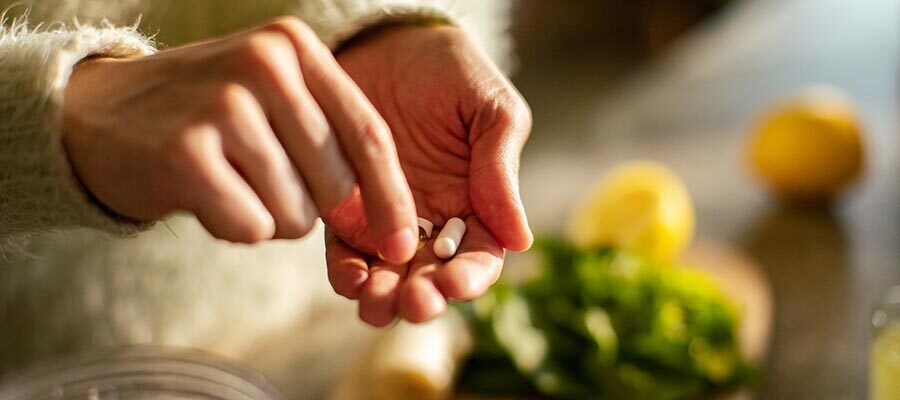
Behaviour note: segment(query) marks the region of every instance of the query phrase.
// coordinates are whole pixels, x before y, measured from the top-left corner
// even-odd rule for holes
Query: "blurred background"
[[[900,8],[895,0],[842,1],[838,0],[628,1],[585,0],[557,2],[522,0],[515,11],[514,33],[520,65],[513,79],[534,110],[534,131],[522,164],[522,190],[532,223],[540,232],[562,232],[572,203],[604,169],[628,159],[655,159],[671,166],[686,181],[697,208],[698,240],[711,239],[734,246],[757,263],[767,277],[774,294],[774,324],[758,399],[858,399],[866,397],[870,310],[879,294],[900,281],[900,144],[898,137],[898,48]],[[845,92],[858,108],[865,133],[864,177],[831,208],[785,206],[767,193],[748,169],[747,146],[761,112],[806,88],[824,83]]]
[[[655,58],[660,57],[681,38],[689,35],[691,31],[715,19],[732,0],[689,0],[674,2],[646,0],[624,2],[607,0],[575,0],[562,3],[533,0],[519,0],[514,7],[512,33],[520,66],[514,77],[520,89],[527,94],[533,106],[539,113],[557,116],[551,120],[541,118],[536,121],[538,130],[566,116],[558,113],[585,113],[591,99]]]

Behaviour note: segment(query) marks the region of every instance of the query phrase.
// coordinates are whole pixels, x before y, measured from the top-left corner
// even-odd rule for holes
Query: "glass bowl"
[[[259,373],[247,367],[226,359],[195,350],[155,346],[132,346],[68,357],[39,364],[23,373],[0,382],[0,400],[193,400],[284,400],[283,396]]]

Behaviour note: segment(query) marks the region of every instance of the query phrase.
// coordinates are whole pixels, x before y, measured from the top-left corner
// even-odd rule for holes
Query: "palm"
[[[424,90],[414,86],[403,85],[394,95],[400,104],[408,104],[408,107],[392,107],[393,102],[374,100],[376,105],[392,130],[401,164],[415,199],[419,215],[441,225],[450,217],[464,218],[473,214],[472,199],[469,192],[470,186],[469,174],[471,163],[471,150],[465,125],[454,109],[427,107],[428,103],[442,103],[438,97],[446,95],[447,89]],[[412,102],[417,97],[419,101]]]
[[[343,294],[360,298],[360,315],[377,326],[389,322],[397,312],[412,320],[426,320],[445,307],[444,298],[469,299],[482,294],[499,276],[504,250],[497,240],[509,236],[498,224],[510,211],[507,202],[519,199],[497,199],[498,194],[507,194],[509,182],[497,181],[496,146],[487,146],[488,132],[502,122],[496,105],[485,99],[483,80],[475,79],[478,72],[496,72],[479,66],[453,62],[453,54],[438,46],[426,46],[427,51],[403,52],[416,56],[404,63],[402,58],[379,55],[384,64],[373,64],[367,53],[390,51],[391,47],[379,48],[377,41],[373,45],[357,46],[339,56],[340,63],[370,99],[391,129],[400,161],[415,200],[418,216],[428,219],[440,227],[451,217],[462,217],[467,223],[467,233],[456,256],[444,262],[434,256],[428,242],[406,266],[392,266],[376,261],[363,266],[356,257],[343,277],[331,275],[335,288],[341,293],[339,281],[365,281],[357,294],[347,290]],[[329,239],[330,263],[335,268],[334,255],[356,253],[343,240],[364,253],[372,250],[367,238],[361,201],[352,201],[328,221],[343,241],[334,237]],[[492,75],[485,78],[501,79]]]

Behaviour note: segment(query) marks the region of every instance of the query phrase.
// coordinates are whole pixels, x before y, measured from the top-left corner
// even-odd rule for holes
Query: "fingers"
[[[533,235],[529,227],[519,192],[518,175],[520,154],[531,129],[531,119],[529,109],[510,86],[507,96],[501,95],[496,104],[481,111],[476,117],[472,126],[472,156],[470,174],[470,194],[473,207],[477,215],[503,248],[513,251],[523,251],[528,249],[533,241]]]
[[[262,102],[279,141],[302,176],[311,192],[320,213],[324,214],[348,197],[355,185],[355,176],[325,115],[303,81],[303,75],[292,41],[283,35],[270,33],[263,35],[257,34],[248,40],[244,58],[257,65],[251,74],[257,79],[247,83],[255,88],[254,92]]]
[[[336,293],[350,299],[357,299],[369,275],[369,269],[365,257],[347,245],[328,228],[325,235],[326,251],[326,260],[329,281]]]
[[[226,117],[220,129],[223,141],[225,155],[238,169],[262,201],[274,219],[276,227],[274,238],[299,238],[308,233],[313,227],[318,214],[313,200],[304,183],[299,177],[288,157],[271,130],[262,109],[250,92],[238,85],[229,90],[227,105],[229,109],[222,113]]]
[[[362,320],[376,327],[383,327],[393,322],[398,313],[397,300],[401,284],[406,277],[407,271],[407,265],[394,265],[379,261],[375,261],[370,266],[368,279],[360,294],[359,301],[359,315]]]
[[[445,297],[435,285],[434,278],[438,270],[443,267],[444,261],[435,256],[432,248],[434,237],[419,251],[411,262],[407,278],[400,289],[397,308],[399,312],[406,320],[416,323],[423,322],[435,317],[446,310],[447,304]]]
[[[477,218],[470,217],[466,219],[467,230],[462,243],[456,255],[435,271],[433,279],[436,286],[447,298],[455,300],[471,300],[483,294],[499,279],[502,268],[504,253],[503,249]]]
[[[386,261],[397,264],[407,262],[415,253],[417,241],[415,211],[412,195],[401,168],[393,140],[386,124],[362,92],[340,67],[329,50],[317,38],[310,28],[295,19],[284,19],[271,24],[269,28],[285,33],[294,43],[307,87],[337,131],[340,142],[357,176],[371,232],[375,239],[379,256]]]
[[[407,274],[407,265],[391,265],[382,261],[376,261],[368,266],[364,257],[348,246],[329,229],[326,233],[326,257],[329,280],[336,293],[348,298],[359,300],[359,315],[362,320],[376,327],[384,327],[394,321],[398,313],[398,304],[399,290]]]
[[[395,320],[398,314],[412,322],[422,322],[432,318],[445,310],[446,302],[431,280],[434,271],[441,261],[434,256],[429,245],[419,250],[411,262],[398,265],[379,261],[372,262],[369,268],[369,277],[359,294],[359,315],[362,320],[376,327],[383,327]]]
[[[276,107],[272,119],[281,141],[315,197],[319,212],[323,215],[349,196],[356,184],[356,179],[353,171],[344,156],[337,140],[322,112],[305,87],[300,87],[294,93],[296,98],[293,102],[294,106],[290,107],[291,102],[287,101],[280,103],[288,108],[283,110]]]
[[[438,266],[439,261],[433,260],[427,260],[413,265],[406,280],[400,290],[398,301],[398,310],[402,316],[410,322],[417,323],[427,321],[444,312],[447,306],[447,302],[443,294],[438,290],[433,281],[433,276]]]
[[[360,318],[371,325],[382,327],[392,323],[398,314],[411,322],[418,323],[432,319],[446,310],[448,300],[471,300],[483,294],[499,278],[502,266],[504,251],[477,218],[469,217],[466,222],[468,226],[467,233],[455,258],[445,261],[435,256],[430,245],[423,246],[408,265],[393,265],[378,260],[369,266],[368,279],[358,293]]]
[[[398,310],[403,317],[412,322],[422,322],[432,319],[446,310],[447,299],[458,300],[471,300],[485,293],[500,276],[504,254],[503,250],[476,217],[470,217],[466,219],[467,233],[459,250],[452,259],[445,261],[436,257],[427,244],[414,258],[406,280],[400,290],[398,301]]]
[[[176,158],[182,162],[182,173],[178,175],[187,180],[185,187],[192,187],[197,189],[183,194],[184,198],[178,200],[190,211],[195,214],[203,225],[213,236],[235,242],[252,243],[271,238],[275,231],[275,223],[273,218],[251,188],[231,166],[222,153],[220,138],[214,128],[208,128],[186,137],[180,147],[185,156]]]

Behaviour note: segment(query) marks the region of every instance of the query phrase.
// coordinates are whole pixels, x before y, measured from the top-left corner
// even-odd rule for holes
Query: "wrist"
[[[97,89],[97,81],[98,69],[102,69],[103,58],[89,58],[81,61],[74,66],[66,85],[61,111],[61,129],[60,133],[62,141],[67,150],[69,141],[74,137],[80,136],[80,132],[85,131],[86,116],[84,110],[84,105]]]
[[[100,57],[89,57],[77,63],[73,68],[66,85],[61,111],[60,140],[75,180],[88,200],[104,214],[116,220],[131,223],[135,222],[108,208],[91,190],[86,183],[82,174],[85,161],[94,157],[88,150],[97,148],[95,138],[99,132],[109,125],[110,110],[103,107],[104,100],[110,98],[110,77],[119,75],[117,71],[110,71],[113,64],[119,62],[119,59]]]

